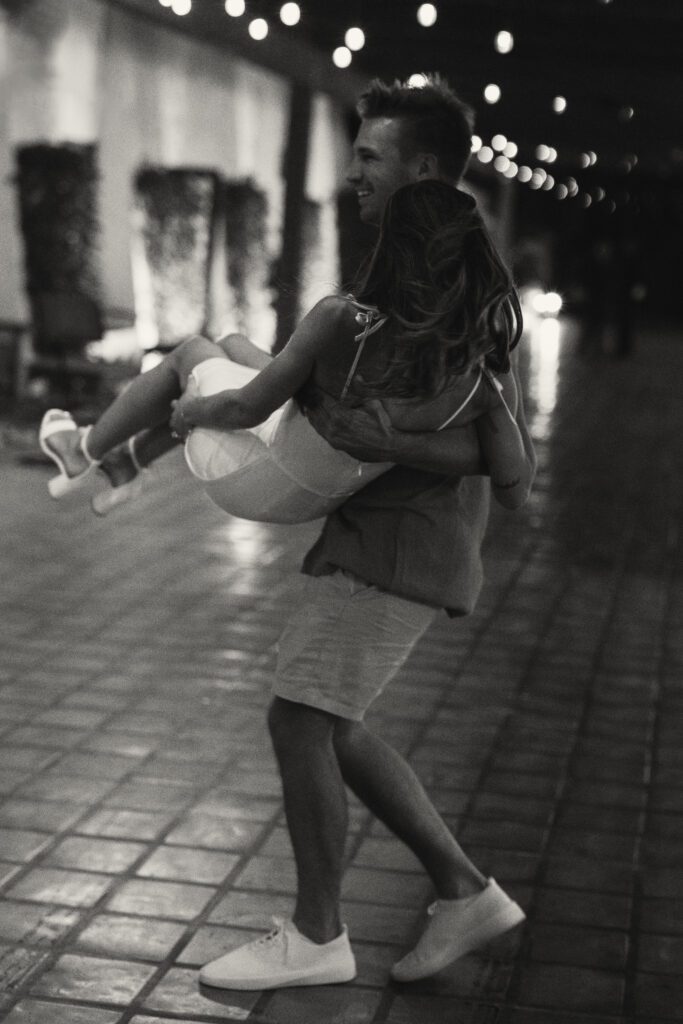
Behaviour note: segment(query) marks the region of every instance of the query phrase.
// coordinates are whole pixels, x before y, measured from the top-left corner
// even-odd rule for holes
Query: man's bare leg
[[[275,697],[269,713],[269,727],[281,774],[286,816],[297,867],[298,885],[297,901],[293,920],[300,932],[315,943],[327,943],[338,937],[342,929],[339,907],[343,859],[348,823],[347,797],[333,745],[335,717],[319,710]]]
[[[486,886],[486,880],[468,858],[433,805],[413,770],[398,752],[372,733],[361,723],[339,719],[335,725],[334,746],[345,783],[374,814],[384,824],[414,852],[431,878],[438,896],[443,899],[457,899],[478,893]]]

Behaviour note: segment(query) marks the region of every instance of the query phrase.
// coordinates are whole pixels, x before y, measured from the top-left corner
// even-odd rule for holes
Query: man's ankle
[[[300,933],[311,942],[319,945],[323,945],[333,941],[342,934],[343,929],[338,916],[324,921],[294,914],[293,922]]]

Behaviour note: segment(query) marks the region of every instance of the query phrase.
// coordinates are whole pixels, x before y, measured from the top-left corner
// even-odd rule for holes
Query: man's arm
[[[477,433],[473,423],[436,432],[406,432],[393,429],[380,402],[371,401],[357,407],[341,406],[337,401],[325,399],[306,411],[311,424],[334,448],[341,449],[361,461],[376,462],[392,462],[425,471],[448,475],[488,475],[488,469],[482,457]]]

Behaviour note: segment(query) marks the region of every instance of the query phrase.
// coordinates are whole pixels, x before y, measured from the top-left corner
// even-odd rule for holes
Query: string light
[[[282,7],[280,11],[280,18],[283,24],[287,26],[294,26],[300,21],[301,13],[299,5],[294,2],[287,2]]]
[[[266,20],[262,18],[258,18],[249,23],[248,29],[250,36],[257,41],[262,41],[268,34],[268,24]]]
[[[352,52],[345,46],[340,46],[335,49],[332,55],[333,63],[339,68],[346,68],[352,63]]]
[[[471,150],[483,164],[492,163],[494,168],[508,179],[517,178],[520,182],[529,184],[531,188],[552,191],[559,200],[578,196],[579,188],[574,178],[569,178],[566,183],[556,184],[555,179],[540,167],[519,166],[512,160],[518,153],[518,146],[500,132],[492,137],[490,146],[483,145],[481,136],[472,135]],[[345,45],[337,47],[332,54],[333,63],[339,68],[348,68],[352,62],[353,52],[362,49],[366,42],[365,32],[360,27],[350,27],[344,35]],[[298,3],[289,0],[280,8],[280,20],[287,26],[296,26],[301,18],[301,9]],[[422,27],[433,27],[439,16],[434,3],[422,3],[417,10],[417,20]],[[502,54],[509,53],[514,47],[514,35],[506,30],[501,30],[495,35],[494,44],[497,51]],[[268,22],[263,18],[255,18],[248,26],[250,36],[257,41],[266,39],[269,29]],[[192,8],[192,0],[158,0],[163,7],[170,7],[179,17],[188,14]],[[236,18],[246,13],[246,0],[224,0],[225,13]],[[543,162],[552,163],[558,158],[557,149],[541,143],[535,150],[536,158]],[[608,197],[603,187],[597,187],[590,193],[581,193],[581,203],[586,208],[594,202],[601,202]],[[483,90],[483,97],[488,104],[497,104],[503,95],[500,86],[490,82]],[[579,155],[579,165],[585,169],[596,164],[598,158],[595,151],[589,150]],[[639,161],[635,153],[623,156],[618,166],[628,174]],[[426,75],[416,72],[408,78],[407,83],[411,88],[423,88],[427,83]],[[567,110],[567,99],[558,94],[552,101],[553,112],[560,114]],[[632,106],[622,106],[617,113],[621,121],[631,120],[635,113]],[[612,211],[616,202],[610,198],[605,205]],[[605,5],[613,0],[598,0]]]
[[[362,29],[357,27],[353,27],[348,29],[345,35],[345,44],[348,49],[352,51],[359,51],[365,46],[365,35]]]
[[[424,27],[432,27],[436,22],[438,15],[436,7],[430,3],[424,3],[418,8],[417,15],[417,19],[420,25]]]
[[[160,5],[167,8],[171,7],[172,1],[173,0],[159,0]]]
[[[192,0],[172,0],[171,6],[172,12],[179,16],[186,16],[191,10],[192,4]]]

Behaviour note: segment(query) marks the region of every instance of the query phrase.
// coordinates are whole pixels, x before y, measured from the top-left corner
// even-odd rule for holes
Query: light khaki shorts
[[[280,639],[273,695],[328,712],[343,718],[360,721],[369,707],[404,663],[416,643],[437,616],[437,609],[386,592],[348,573],[339,570],[333,574],[317,577],[305,577],[302,596]]]

